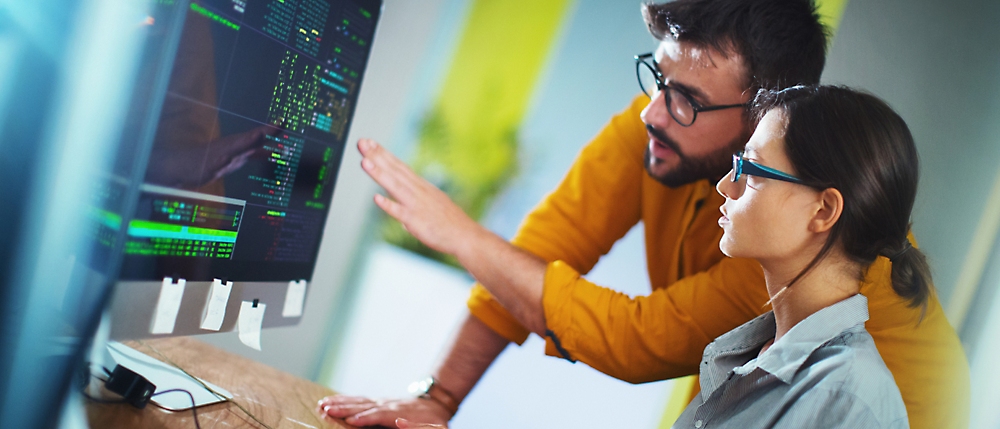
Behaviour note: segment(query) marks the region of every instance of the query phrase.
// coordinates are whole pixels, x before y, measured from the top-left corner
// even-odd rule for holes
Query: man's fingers
[[[408,421],[409,427],[420,428],[444,428],[449,416],[445,410],[435,403],[421,399],[416,399],[381,401],[375,401],[361,397],[351,397],[337,395],[324,398],[317,403],[319,413],[325,417],[344,419],[347,423],[356,426],[376,426],[397,427],[397,418],[403,418]]]
[[[359,140],[357,146],[362,155],[366,155],[367,152],[370,151],[375,143],[372,139],[363,138]]]
[[[380,194],[376,194],[374,198],[375,204],[393,218],[403,222],[402,215],[403,210],[400,204]]]
[[[376,163],[371,157],[366,157],[362,159],[361,165],[363,170],[378,184],[396,198],[401,191],[401,187],[393,174],[389,171],[376,164]]]
[[[357,426],[375,426],[375,425],[391,427],[395,425],[395,420],[398,410],[385,409],[390,407],[388,407],[379,407],[370,409],[358,413],[344,419],[349,424]]]
[[[376,147],[373,152],[376,158],[384,167],[393,171],[402,176],[414,175],[410,166],[397,157],[393,154],[376,143],[375,142]]]
[[[343,418],[371,408],[379,405],[379,403],[368,398],[364,397],[338,395],[334,395],[319,400],[317,404],[317,410],[322,414],[328,415],[332,417]]]
[[[425,196],[429,192],[438,192],[437,188],[415,172],[408,165],[372,140],[368,139],[361,139],[358,144],[359,149],[364,157],[362,161],[362,166],[369,175],[395,198],[405,205],[411,201],[411,197],[419,198],[421,195]]]
[[[376,404],[377,402],[369,398],[360,396],[336,395],[328,396],[318,401],[318,406],[322,407],[328,405],[353,404],[359,404],[363,403],[372,404]]]
[[[367,157],[362,160],[362,167],[369,176],[384,189],[395,199],[405,204],[412,201],[416,189],[412,183],[404,177],[397,171],[384,168],[376,163],[373,159]]]
[[[436,424],[422,423],[417,423],[407,420],[403,418],[397,418],[395,421],[397,428],[402,429],[411,429],[409,428],[418,429],[442,429],[446,426]]]
[[[381,170],[394,173],[398,176],[407,178],[418,177],[407,164],[395,156],[376,142],[369,139],[362,139],[359,143],[359,148],[364,157],[371,160]]]
[[[357,414],[368,411],[377,407],[377,404],[373,403],[354,403],[352,404],[343,404],[327,405],[321,408],[324,414],[337,418],[346,418],[357,415]]]

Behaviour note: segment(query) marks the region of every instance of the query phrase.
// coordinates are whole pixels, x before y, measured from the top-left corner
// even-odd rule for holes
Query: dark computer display
[[[200,282],[220,278],[236,281],[284,281],[311,278],[359,90],[381,6],[378,0],[201,0],[188,2],[161,0],[160,9],[183,8],[184,20],[153,140],[151,152],[134,214],[128,221],[121,280],[158,280],[168,276]],[[107,213],[105,223],[112,230],[117,219]]]

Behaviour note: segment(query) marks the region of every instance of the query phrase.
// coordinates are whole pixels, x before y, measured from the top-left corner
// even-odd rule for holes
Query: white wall
[[[930,0],[849,1],[827,61],[823,82],[846,84],[868,90],[888,101],[908,123],[921,156],[921,181],[913,217],[915,235],[930,260],[937,288],[943,303],[947,308],[998,170],[1000,151],[1000,35],[996,28],[1000,18],[1000,3],[992,0],[946,2]]]

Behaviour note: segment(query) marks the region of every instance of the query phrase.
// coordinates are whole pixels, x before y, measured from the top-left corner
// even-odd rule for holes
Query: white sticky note
[[[298,280],[289,282],[286,294],[282,315],[284,317],[300,317],[302,314],[307,283],[306,280]]]
[[[239,340],[246,345],[257,350],[261,350],[260,337],[264,313],[266,305],[262,303],[258,303],[257,307],[254,307],[252,301],[242,301],[241,307],[237,323]]]
[[[219,279],[214,279],[209,292],[204,311],[200,328],[204,330],[209,330],[218,331],[221,327],[224,319],[229,297],[231,292],[233,283],[231,281],[224,283]]]
[[[175,283],[171,277],[165,277],[163,280],[157,304],[153,314],[151,333],[156,334],[169,334],[173,332],[181,303],[186,283],[186,279],[178,279]]]

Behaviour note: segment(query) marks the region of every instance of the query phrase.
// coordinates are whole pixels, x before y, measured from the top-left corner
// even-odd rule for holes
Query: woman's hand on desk
[[[335,418],[342,418],[349,424],[356,426],[377,426],[407,428],[445,428],[451,414],[440,404],[432,400],[417,398],[411,398],[399,400],[378,401],[363,397],[340,395],[335,395],[320,399],[317,408],[321,414]],[[410,426],[398,426],[398,418],[402,418],[402,424]],[[412,422],[423,422],[418,424]]]

